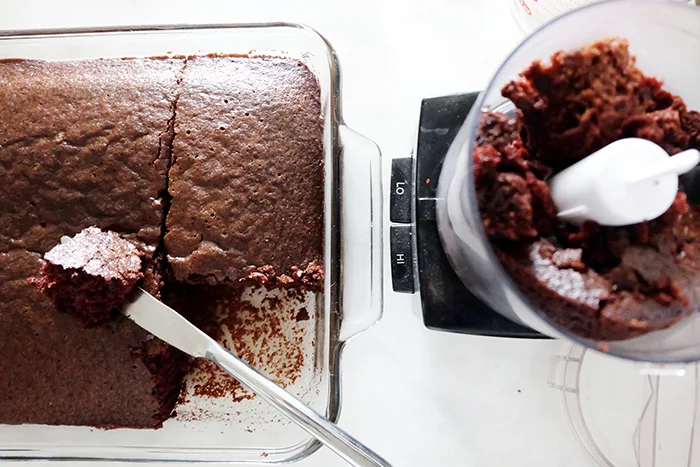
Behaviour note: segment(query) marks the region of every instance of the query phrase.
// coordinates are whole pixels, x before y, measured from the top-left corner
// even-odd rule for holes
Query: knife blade
[[[175,311],[142,289],[138,287],[132,292],[131,300],[125,304],[122,313],[141,327],[157,337],[191,356],[204,358],[215,342],[208,336]]]
[[[302,401],[279,386],[194,326],[178,313],[140,288],[135,288],[130,301],[122,308],[122,313],[141,327],[157,337],[191,356],[205,358],[217,364],[247,388],[254,392],[352,465],[362,467],[392,467],[389,463],[329,420],[317,413]]]

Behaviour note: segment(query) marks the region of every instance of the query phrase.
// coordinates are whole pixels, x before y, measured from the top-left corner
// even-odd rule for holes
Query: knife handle
[[[205,357],[217,364],[240,382],[244,386],[272,405],[310,434],[352,465],[363,467],[392,467],[389,463],[327,419],[317,413],[303,402],[273,382],[243,361],[237,356],[216,343],[207,352]]]

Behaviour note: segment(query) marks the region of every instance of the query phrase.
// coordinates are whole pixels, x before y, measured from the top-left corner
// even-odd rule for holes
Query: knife
[[[267,378],[192,324],[174,310],[161,302],[140,288],[135,288],[130,300],[123,308],[122,313],[141,327],[169,344],[194,357],[207,359],[215,363],[232,376],[236,378],[242,385],[255,393],[345,460],[350,464],[363,467],[391,467],[389,463],[327,419],[317,413],[297,398]]]

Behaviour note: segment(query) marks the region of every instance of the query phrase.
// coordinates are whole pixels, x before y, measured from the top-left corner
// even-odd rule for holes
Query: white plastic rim
[[[597,464],[604,467],[639,467],[700,466],[700,459],[697,443],[700,433],[696,429],[700,406],[700,371],[698,363],[673,368],[655,367],[651,368],[600,354],[588,352],[582,346],[574,345],[555,357],[552,363],[548,384],[553,389],[561,392],[564,407],[576,436]]]

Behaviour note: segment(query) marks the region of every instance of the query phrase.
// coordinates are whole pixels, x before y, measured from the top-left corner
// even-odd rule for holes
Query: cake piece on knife
[[[119,316],[119,311],[127,297],[142,277],[142,252],[131,243],[113,232],[104,232],[95,227],[90,227],[55,247],[43,256],[45,261],[41,270],[41,279],[36,282],[39,288],[51,298],[58,310],[74,314],[88,326],[108,324]]]

